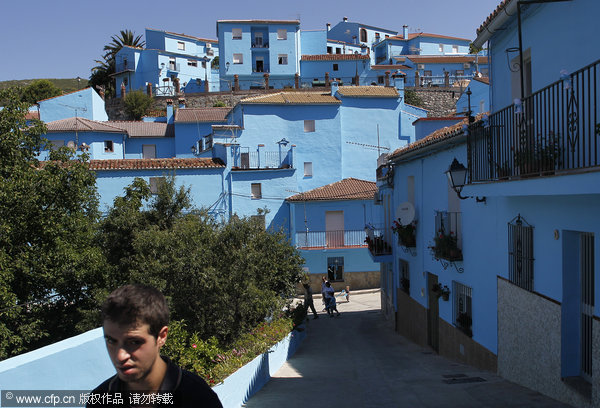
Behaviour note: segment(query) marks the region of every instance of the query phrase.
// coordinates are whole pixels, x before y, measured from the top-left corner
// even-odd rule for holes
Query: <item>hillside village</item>
[[[574,406],[600,406],[600,305],[595,300],[600,287],[595,255],[599,250],[600,218],[594,211],[600,204],[600,109],[598,103],[600,55],[591,47],[572,48],[600,35],[593,11],[599,6],[592,0],[522,4],[517,0],[503,0],[477,30],[473,42],[444,33],[411,33],[405,24],[398,32],[344,19],[321,30],[303,30],[296,20],[217,20],[217,39],[206,39],[159,29],[145,29],[145,48],[124,47],[116,54],[115,99],[140,89],[164,105],[166,114],[147,116],[141,121],[108,120],[104,90],[88,88],[39,102],[30,115],[47,123],[47,138],[54,147],[67,146],[90,155],[89,169],[94,171],[103,212],[137,176],[147,180],[153,193],[172,175],[177,185],[189,187],[194,204],[205,208],[218,221],[240,216],[257,218],[268,229],[283,230],[305,260],[304,268],[317,294],[322,276],[327,276],[337,290],[380,288],[383,313],[399,334],[444,356],[496,373],[507,379]],[[453,92],[457,95],[452,114],[436,116],[424,108],[405,103],[405,91]],[[224,99],[233,94],[239,101],[228,107],[188,107],[189,100],[212,96]],[[569,57],[557,58],[555,50],[570,50]],[[548,21],[561,21],[560,36]]]

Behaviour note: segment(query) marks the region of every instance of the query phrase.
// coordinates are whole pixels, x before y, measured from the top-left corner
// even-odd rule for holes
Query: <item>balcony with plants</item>
[[[600,61],[597,61],[571,74],[563,71],[559,80],[525,98],[515,100],[514,104],[496,112],[468,126],[467,131],[469,179],[471,183],[508,180],[545,176],[551,176],[579,170],[586,170],[600,166],[600,106],[599,102],[600,76]]]
[[[461,220],[461,213],[457,212],[437,211],[435,219],[435,234],[433,240],[433,245],[429,247],[434,259],[440,261],[445,270],[451,264],[460,272],[462,268],[457,268],[456,263],[463,260],[462,247]]]
[[[416,220],[403,226],[399,219],[394,221],[391,227],[392,232],[396,234],[398,238],[398,245],[402,246],[406,248],[416,248]]]
[[[368,223],[365,227],[366,238],[363,240],[367,245],[371,255],[376,262],[382,262],[386,261],[387,257],[392,255],[392,246],[390,245],[391,237],[391,231],[386,229],[382,226],[375,226]]]

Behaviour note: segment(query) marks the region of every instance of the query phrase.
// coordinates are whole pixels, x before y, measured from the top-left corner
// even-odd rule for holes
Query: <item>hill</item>
[[[54,79],[48,78],[53,84],[59,88],[65,93],[75,91],[87,87],[88,80],[82,78],[79,84],[77,78],[67,79]],[[25,87],[36,79],[27,79],[25,80],[20,80],[0,81],[0,89],[4,89],[12,86],[16,86]]]

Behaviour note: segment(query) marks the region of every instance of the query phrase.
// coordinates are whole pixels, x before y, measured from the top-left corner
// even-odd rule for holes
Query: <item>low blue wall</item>
[[[103,381],[116,373],[107,353],[102,328],[98,328],[82,334],[0,362],[0,390],[92,390]],[[305,332],[293,331],[283,340],[271,348],[269,352],[257,357],[253,361],[241,368],[218,385],[214,387],[225,408],[238,408],[269,381],[270,377],[293,355],[306,335]]]

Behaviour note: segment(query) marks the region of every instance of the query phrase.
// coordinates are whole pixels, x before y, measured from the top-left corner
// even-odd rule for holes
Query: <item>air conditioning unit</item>
[[[466,69],[470,68],[471,64],[468,62],[467,62],[463,64],[463,68]]]
[[[417,67],[418,70],[424,70],[425,68],[425,64],[418,64]]]

